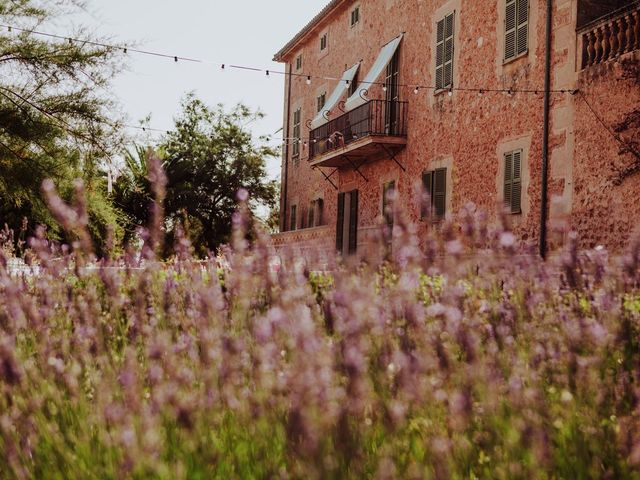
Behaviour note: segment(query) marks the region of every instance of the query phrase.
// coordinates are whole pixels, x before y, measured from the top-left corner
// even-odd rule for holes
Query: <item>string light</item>
[[[419,88],[417,85],[414,90],[414,94],[416,94],[416,96],[419,92]]]
[[[121,50],[125,52],[171,59],[175,62],[181,61],[214,65],[214,63],[200,59],[186,57],[158,52],[139,49],[124,46],[117,46],[100,42],[79,39],[33,30],[25,29],[15,26],[0,24],[0,27],[6,28],[10,31],[14,30],[30,34],[48,37],[67,41],[73,45],[73,42],[110,49]],[[228,65],[228,69],[229,68],[260,72],[265,72],[267,77],[271,74],[277,74],[287,76],[295,76],[306,77],[306,84],[311,84],[312,78],[317,78],[322,80],[339,81],[340,79],[335,77],[315,75],[311,75],[303,73],[276,71],[239,65]],[[449,90],[451,94],[453,90],[473,92],[477,92],[481,95],[487,92],[501,92],[506,93],[511,96],[516,93],[527,93],[538,94],[540,90],[520,89],[521,90],[509,89],[471,88],[454,87]],[[434,86],[407,84],[398,84],[397,87],[413,87],[416,94],[420,89],[437,90]],[[370,81],[372,82],[360,82],[364,85],[378,85],[382,86],[382,90],[386,92],[387,88],[385,82]],[[549,90],[549,93],[571,93],[573,96],[573,90],[563,90]],[[222,64],[222,71],[227,65]]]

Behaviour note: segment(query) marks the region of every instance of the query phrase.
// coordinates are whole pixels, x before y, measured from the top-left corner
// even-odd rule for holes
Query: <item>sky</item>
[[[221,103],[229,107],[241,102],[266,114],[264,119],[249,126],[255,135],[272,134],[282,127],[284,84],[284,76],[227,69],[221,71],[220,64],[238,64],[273,70],[283,70],[283,65],[272,62],[273,55],[283,46],[327,4],[327,0],[88,0],[88,12],[70,20],[69,24],[82,24],[92,29],[96,34],[117,44],[136,43],[139,48],[174,55],[205,60],[214,64],[193,64],[129,53],[125,59],[127,69],[113,81],[113,91],[130,123],[137,126],[139,120],[151,115],[150,127],[171,130],[174,118],[179,112],[180,101],[187,92],[193,91],[203,100],[212,106]],[[269,161],[268,170],[272,178],[280,174],[280,158]],[[141,133],[137,140],[144,143],[146,134]],[[60,22],[57,28],[64,28],[65,22]]]

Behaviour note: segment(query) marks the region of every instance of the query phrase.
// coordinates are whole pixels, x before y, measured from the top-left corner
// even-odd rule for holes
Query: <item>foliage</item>
[[[175,129],[169,133],[162,147],[165,153],[164,166],[168,179],[166,203],[167,220],[174,225],[183,224],[194,247],[199,254],[215,251],[219,245],[228,241],[231,233],[231,218],[237,203],[236,193],[243,188],[250,194],[249,206],[253,212],[259,205],[274,206],[277,192],[277,183],[267,180],[265,159],[277,155],[271,147],[254,145],[251,133],[244,127],[261,116],[241,104],[226,112],[220,104],[214,110],[191,94],[186,97],[183,103],[181,116],[176,120]]]
[[[90,265],[91,247],[84,242],[82,205],[64,206],[51,190],[47,190],[57,218],[80,239],[77,249],[61,261],[52,259],[52,246],[39,235],[29,243],[40,270],[28,277],[13,277],[0,260],[0,478],[344,478],[537,479],[640,478],[640,237],[621,260],[610,260],[604,250],[578,252],[576,238],[548,264],[517,251],[513,234],[502,228],[488,229],[484,217],[469,209],[462,212],[460,230],[444,224],[442,237],[433,232],[421,247],[401,215],[394,228],[394,248],[387,264],[385,247],[353,267],[330,261],[332,273],[310,273],[303,259],[283,254],[277,272],[268,238],[260,235],[251,249],[246,241],[247,205],[234,216],[233,244],[224,261],[195,262],[186,239],[179,237],[173,262],[157,263],[164,180],[156,160],[149,164],[155,201],[141,262],[129,255]]]
[[[104,91],[118,66],[117,58],[122,54],[114,50],[65,40],[49,39],[14,29],[0,33],[0,218],[15,230],[20,228],[25,217],[30,221],[30,233],[39,224],[47,226],[49,237],[58,238],[62,231],[49,213],[39,190],[44,179],[52,179],[67,197],[73,192],[73,179],[82,178],[87,189],[92,234],[101,244],[107,225],[117,225],[117,214],[106,197],[106,183],[101,167],[111,156],[119,142],[117,123],[107,114],[114,109]],[[3,23],[27,29],[49,24],[64,15],[78,10],[80,3],[73,0],[46,2],[34,0],[0,0],[0,19]],[[93,39],[89,32],[81,30],[74,33],[79,37]]]

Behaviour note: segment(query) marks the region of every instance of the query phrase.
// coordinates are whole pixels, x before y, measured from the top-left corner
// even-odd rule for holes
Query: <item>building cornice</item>
[[[276,62],[283,62],[285,57],[300,43],[312,33],[327,16],[349,0],[331,0],[323,9],[278,52],[274,56],[273,60]]]

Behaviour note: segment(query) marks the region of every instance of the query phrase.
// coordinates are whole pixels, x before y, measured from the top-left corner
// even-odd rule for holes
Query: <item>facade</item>
[[[392,192],[422,232],[471,202],[492,215],[506,206],[517,234],[524,242],[537,243],[540,235],[545,117],[548,118],[547,182],[550,218],[566,217],[586,247],[602,244],[614,250],[624,247],[640,219],[640,110],[640,1],[634,0],[551,0],[549,115],[545,116],[545,61],[548,0],[333,0],[274,57],[286,65],[284,129],[289,140],[283,150],[280,234],[274,236],[275,244],[332,249],[351,255],[366,247],[382,224],[395,221],[384,211]]]

